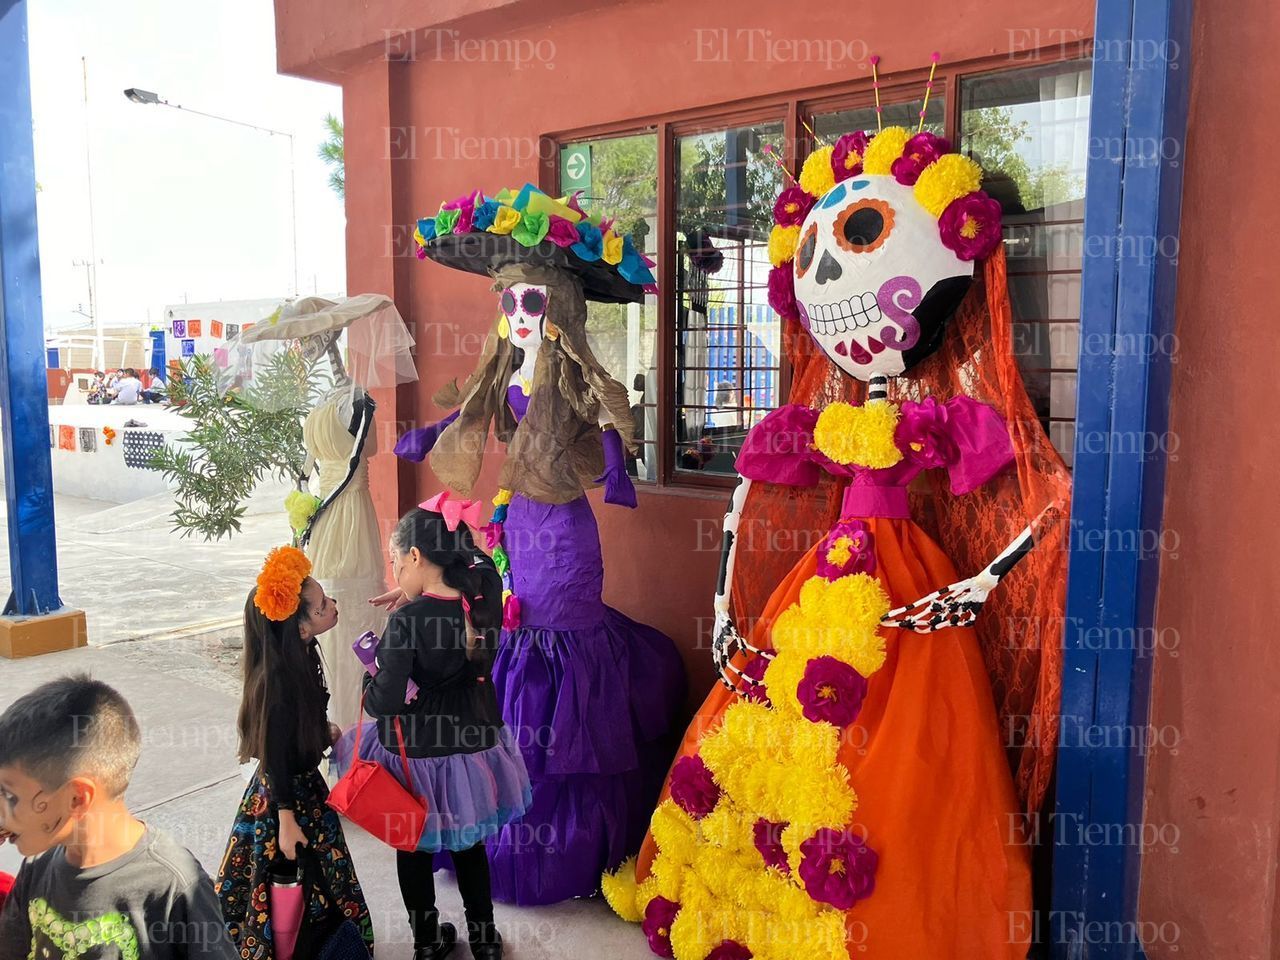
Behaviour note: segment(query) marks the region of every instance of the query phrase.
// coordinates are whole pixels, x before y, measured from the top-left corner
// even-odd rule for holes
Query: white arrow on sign
[[[571,180],[576,181],[583,179],[587,172],[587,157],[585,153],[578,152],[570,155],[566,164],[566,170]]]

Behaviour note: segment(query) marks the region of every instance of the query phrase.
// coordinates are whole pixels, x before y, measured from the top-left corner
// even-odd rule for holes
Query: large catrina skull
[[[859,175],[837,184],[817,201],[801,227],[794,263],[795,295],[802,324],[836,365],[859,380],[899,375],[937,348],[944,326],[972,283],[973,262],[961,260],[941,242],[937,220],[916,200],[912,189],[888,175]]]
[[[502,291],[499,303],[507,325],[509,339],[514,346],[523,350],[536,352],[542,341],[545,333],[547,286],[517,282]]]

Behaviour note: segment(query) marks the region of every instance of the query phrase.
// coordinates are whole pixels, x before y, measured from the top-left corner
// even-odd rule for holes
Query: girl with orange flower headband
[[[338,607],[311,575],[311,563],[302,551],[288,545],[271,550],[245,604],[242,699],[238,719],[241,763],[257,757],[260,763],[248,786],[234,822],[216,885],[223,914],[235,945],[260,960],[274,960],[274,945],[268,928],[269,865],[279,856],[293,861],[302,845],[313,850],[344,915],[354,920],[370,950],[373,945],[372,924],[336,812],[327,806],[328,788],[318,766],[338,733],[325,718],[329,696],[318,650],[318,637],[335,627]]]

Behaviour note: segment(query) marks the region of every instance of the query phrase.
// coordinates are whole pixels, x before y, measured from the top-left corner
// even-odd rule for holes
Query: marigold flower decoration
[[[268,554],[258,578],[254,605],[269,619],[276,622],[285,621],[296,613],[301,603],[301,588],[311,571],[311,562],[301,550],[291,546],[282,546],[274,549]]]

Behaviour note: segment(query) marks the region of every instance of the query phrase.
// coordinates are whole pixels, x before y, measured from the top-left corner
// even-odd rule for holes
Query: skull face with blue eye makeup
[[[952,316],[972,283],[974,266],[941,243],[937,219],[921,206],[911,188],[888,175],[859,175],[836,184],[819,198],[802,223],[793,263],[795,294],[801,324],[837,366],[860,381],[876,376],[899,376],[937,348],[947,320]]]

